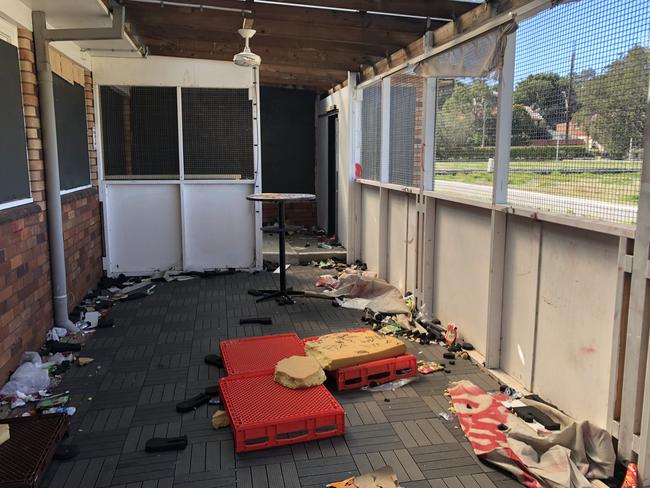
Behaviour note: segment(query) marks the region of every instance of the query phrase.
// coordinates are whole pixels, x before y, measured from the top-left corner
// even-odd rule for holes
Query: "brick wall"
[[[289,203],[285,204],[285,220],[288,225],[296,225],[310,227],[317,225],[317,212],[316,201],[312,202],[303,202]],[[263,202],[263,225],[269,225],[277,221],[277,204],[270,202]]]
[[[52,311],[49,252],[47,233],[43,154],[32,35],[28,30],[18,29],[18,38],[22,93],[28,151],[29,172],[33,203],[0,211],[0,385],[17,365],[23,350],[37,350],[44,340],[46,332],[52,324]],[[92,149],[92,129],[94,125],[92,110],[92,79],[86,71],[85,83],[88,120],[92,188],[63,196],[64,232],[70,308],[74,307],[88,290],[94,286],[101,275],[101,226],[97,188],[97,174],[96,155]]]

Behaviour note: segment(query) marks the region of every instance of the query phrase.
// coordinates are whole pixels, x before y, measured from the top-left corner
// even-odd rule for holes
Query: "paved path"
[[[176,414],[175,404],[214,384],[223,372],[202,362],[205,354],[217,352],[219,339],[291,332],[305,337],[359,326],[359,311],[332,307],[330,300],[302,299],[296,305],[280,307],[273,303],[256,304],[247,293],[248,288],[274,286],[277,277],[267,273],[249,274],[241,274],[158,285],[155,294],[142,300],[120,304],[111,311],[117,327],[97,331],[82,352],[96,361],[84,368],[72,367],[58,390],[70,389],[77,413],[72,419],[69,442],[79,445],[81,452],[75,460],[52,463],[42,486],[50,488],[104,487],[123,488],[280,488],[319,487],[390,463],[404,488],[507,488],[521,486],[477,461],[456,422],[447,422],[437,415],[449,406],[443,394],[449,380],[467,378],[486,389],[497,389],[497,382],[469,361],[458,360],[449,374],[438,372],[393,392],[373,394],[361,391],[335,394],[347,412],[345,436],[240,455],[235,454],[230,429],[214,430],[209,421],[215,408],[206,405],[189,414]],[[145,441],[154,436],[174,436],[187,433],[190,444],[185,451],[150,454],[144,452]],[[297,266],[289,269],[289,285],[311,288],[319,270]],[[408,344],[417,357],[441,361],[443,349],[438,345],[418,346]],[[274,326],[238,325],[240,316],[272,315]]]
[[[628,223],[636,221],[637,207],[632,205],[623,205],[588,199],[555,195],[544,193],[509,188],[508,193],[508,199],[511,204],[537,208],[542,210],[581,216],[589,218]],[[469,198],[478,198],[482,200],[491,200],[492,187],[483,185],[443,180],[436,180],[435,185],[436,190],[454,193]]]

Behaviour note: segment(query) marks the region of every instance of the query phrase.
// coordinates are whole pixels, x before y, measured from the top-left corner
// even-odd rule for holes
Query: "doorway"
[[[328,209],[327,230],[328,235],[332,236],[337,234],[337,208],[338,186],[338,113],[334,113],[328,116],[328,169],[327,173],[328,177],[327,194]]]

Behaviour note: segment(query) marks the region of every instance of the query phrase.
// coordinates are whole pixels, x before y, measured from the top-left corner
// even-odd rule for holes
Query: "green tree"
[[[512,114],[512,126],[511,145],[516,146],[526,145],[532,140],[549,139],[550,135],[546,129],[537,125],[528,112],[523,104],[514,104]]]
[[[468,84],[458,82],[454,85],[453,90],[445,100],[437,115],[438,135],[438,144],[447,148],[467,146],[489,146],[494,145],[496,118],[496,105],[497,99],[495,89],[484,80],[476,80]]]
[[[577,85],[577,93],[581,107],[576,116],[576,122],[596,141],[603,146],[605,151],[610,157],[621,158],[627,157],[631,142],[634,149],[640,147],[646,118],[646,101],[650,70],[650,49],[642,47],[633,47],[624,56],[608,65],[601,74],[583,77]]]
[[[513,95],[513,103],[528,106],[537,111],[543,116],[549,128],[553,128],[559,123],[563,123],[571,120],[573,114],[578,110],[579,106],[574,87],[569,90],[569,79],[554,73],[540,73],[531,75],[518,83]],[[567,111],[567,100],[569,106]]]

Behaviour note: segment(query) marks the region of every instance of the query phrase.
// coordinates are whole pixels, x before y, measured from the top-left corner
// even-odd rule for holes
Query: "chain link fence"
[[[415,75],[399,73],[390,77],[390,113],[389,182],[400,185],[417,187],[421,184],[423,153],[423,117],[425,78]]]
[[[438,79],[436,85],[435,152],[434,175],[433,188],[437,191],[457,193],[483,200],[490,200],[492,196],[492,189],[495,149],[498,84],[492,76],[483,78],[468,78]]]
[[[584,0],[557,6],[522,22],[517,32],[509,192],[509,203],[530,206],[548,211],[618,222],[635,223],[638,200],[646,98],[648,94],[650,67],[650,2],[643,0],[610,1],[606,0]]]
[[[361,104],[361,154],[362,178],[376,181],[380,180],[381,156],[382,114],[382,86],[381,81],[363,89],[363,96]]]

